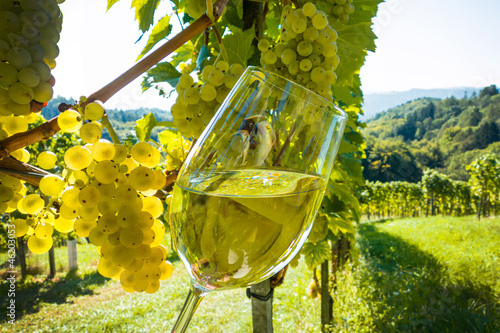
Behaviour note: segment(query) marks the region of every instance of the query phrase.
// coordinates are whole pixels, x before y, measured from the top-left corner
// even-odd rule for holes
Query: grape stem
[[[104,87],[90,95],[87,100],[88,103],[98,100],[104,103],[115,94],[131,82],[163,59],[210,26],[220,17],[228,1],[229,0],[217,0],[213,6],[214,21],[213,21],[205,14],[203,15],[156,50],[137,63],[124,73]],[[0,159],[7,157],[11,152],[16,150],[46,139],[58,132],[60,129],[56,117],[41,125],[23,133],[19,133],[0,141]],[[32,103],[32,112],[40,112],[40,106],[36,103]]]
[[[102,118],[100,122],[103,127],[106,128],[114,144],[121,144],[121,142],[116,133],[109,120],[108,116],[105,114]]]

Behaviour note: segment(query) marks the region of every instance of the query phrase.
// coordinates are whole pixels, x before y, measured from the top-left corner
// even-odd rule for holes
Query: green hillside
[[[444,99],[420,98],[378,114],[367,122],[363,132],[367,141],[366,158],[363,162],[365,178],[372,181],[419,181],[424,170],[428,168],[436,169],[454,179],[467,180],[468,175],[464,167],[478,157],[487,152],[500,153],[500,95],[497,87],[493,85],[482,89],[479,93],[460,99],[453,97]]]

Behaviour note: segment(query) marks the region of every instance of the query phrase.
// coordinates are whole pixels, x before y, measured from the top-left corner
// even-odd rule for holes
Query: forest
[[[500,94],[495,84],[480,90],[479,94],[466,95],[461,98],[452,97],[444,99],[420,98],[378,114],[366,122],[366,126],[362,131],[366,140],[366,157],[363,161],[363,175],[367,180],[384,182],[397,181],[420,182],[426,169],[433,169],[448,176],[453,179],[465,181],[470,179],[465,167],[475,159],[487,153],[500,153]]]

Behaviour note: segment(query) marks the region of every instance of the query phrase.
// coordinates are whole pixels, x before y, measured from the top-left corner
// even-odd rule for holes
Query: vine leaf
[[[158,137],[160,142],[166,149],[169,152],[182,147],[185,140],[180,133],[176,130],[164,130],[158,134]]]
[[[149,28],[153,25],[154,19],[154,14],[159,4],[160,0],[132,0],[132,5],[131,7],[136,9],[136,13],[135,17],[138,21],[139,25],[139,28],[143,33],[149,30]]]
[[[243,31],[237,31],[237,29],[230,34],[223,37],[223,44],[227,52],[228,57],[227,61],[231,64],[238,63],[246,67],[247,61],[252,55],[254,52],[254,47],[252,46],[252,42],[255,37],[255,27],[251,27],[253,28]]]
[[[145,115],[140,119],[136,121],[136,126],[134,127],[137,137],[140,141],[148,141],[150,138],[151,132],[154,127],[157,126],[158,121],[156,119],[153,113],[148,113],[150,114]]]
[[[137,59],[138,60],[140,59],[148,52],[160,41],[165,38],[171,33],[172,29],[172,25],[169,24],[170,16],[167,15],[160,19],[160,20],[155,26],[152,31],[149,37],[146,45]]]
[[[334,27],[338,33],[338,37],[337,41],[338,47],[338,55],[340,59],[340,64],[336,71],[338,76],[336,85],[346,85],[352,87],[355,82],[354,74],[358,72],[363,64],[368,51],[375,51],[375,45],[374,41],[375,37],[371,29],[372,22],[364,22],[353,25],[335,25]]]
[[[147,71],[142,83],[141,84],[143,91],[145,91],[152,87],[153,83],[167,82],[173,89],[178,84],[179,78],[182,74],[171,64],[168,62],[164,62],[156,64],[156,66]]]
[[[107,9],[105,10],[109,10],[113,5],[119,1],[120,0],[108,0]]]
[[[313,269],[321,264],[325,261],[330,259],[331,251],[328,241],[320,241],[316,243],[309,242],[305,243],[301,251],[305,258],[305,262],[308,268]]]
[[[338,235],[339,231],[345,234],[352,233],[350,234],[355,234],[355,229],[352,220],[347,218],[335,217],[329,217],[328,222],[329,229],[332,230],[332,231],[334,235]]]
[[[203,45],[202,45],[200,49],[199,54],[197,60],[197,70],[201,71],[204,66],[203,67],[203,62],[210,56],[210,52],[207,46]]]

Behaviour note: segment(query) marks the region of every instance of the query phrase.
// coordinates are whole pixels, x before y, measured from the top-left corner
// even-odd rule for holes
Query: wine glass
[[[192,149],[179,173],[173,192],[170,210],[171,233],[174,246],[192,281],[191,290],[172,332],[184,332],[200,301],[209,291],[243,287],[260,282],[281,270],[299,251],[311,230],[314,217],[321,203],[347,119],[346,114],[331,102],[300,85],[268,71],[250,66],[242,75]]]

